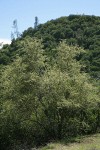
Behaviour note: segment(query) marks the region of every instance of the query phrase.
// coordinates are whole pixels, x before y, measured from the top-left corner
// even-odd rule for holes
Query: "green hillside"
[[[24,37],[28,35],[32,37],[35,37],[42,38],[45,48],[49,49],[49,54],[50,52],[50,50],[56,46],[62,39],[66,39],[66,42],[70,45],[77,45],[85,49],[86,50],[86,54],[81,58],[85,63],[87,67],[86,66],[86,71],[96,78],[100,78],[100,17],[93,16],[89,16],[83,15],[82,16],[78,15],[71,15],[67,17],[62,17],[55,20],[48,21],[47,23],[38,26],[37,30],[35,30],[32,28],[30,28],[23,33],[22,37]],[[52,51],[51,54],[52,56]]]
[[[86,66],[84,70],[85,71],[91,73],[89,74],[97,79],[99,79],[100,77],[100,17],[84,15],[71,15],[67,17],[62,17],[55,20],[48,21],[47,23],[38,25],[38,27],[34,29],[34,28],[31,27],[24,31],[20,39],[18,39],[12,42],[11,46],[3,46],[5,47],[1,50],[0,51],[0,64],[7,64],[15,58],[16,53],[18,53],[22,54],[21,49],[19,52],[18,47],[18,41],[23,39],[24,37],[29,36],[33,38],[36,37],[43,40],[44,48],[47,54],[48,55],[52,57],[55,55],[55,52],[52,52],[52,48],[55,48],[56,46],[61,40],[66,39],[67,44],[72,45],[77,45],[85,49],[86,50],[86,54],[83,55],[77,58],[77,59],[81,59],[85,64]]]
[[[93,16],[81,16],[71,15],[68,17],[62,17],[58,19],[50,21],[42,25],[37,26],[36,29],[30,28],[23,32],[20,38],[14,39],[10,45],[4,45],[0,52],[0,146],[1,150],[15,150],[30,149],[33,147],[38,147],[52,141],[60,141],[65,140],[71,142],[71,140],[77,137],[91,134],[95,134],[100,132],[100,82],[99,78],[100,69],[99,62],[100,64],[99,36],[100,18]]]

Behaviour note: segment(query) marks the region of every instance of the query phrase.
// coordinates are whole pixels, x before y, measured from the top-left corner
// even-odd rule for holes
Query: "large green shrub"
[[[43,46],[41,45],[41,41],[27,37],[19,42],[19,48],[23,51],[23,55],[19,57],[12,63],[3,69],[1,74],[0,85],[1,90],[0,93],[0,123],[0,148],[5,149],[10,148],[19,143],[24,143],[27,145],[32,145],[30,144],[38,145],[48,141],[52,139],[60,139],[64,137],[71,136],[75,136],[79,134],[83,134],[90,133],[94,130],[96,130],[98,126],[96,122],[98,117],[98,114],[96,110],[99,99],[97,95],[97,90],[89,81],[89,77],[82,71],[82,67],[78,61],[74,58],[81,53],[84,52],[81,48],[69,46],[64,42],[61,42],[57,48],[53,51],[56,51],[56,55],[54,59],[53,57],[51,64],[48,58],[45,54],[43,50]]]

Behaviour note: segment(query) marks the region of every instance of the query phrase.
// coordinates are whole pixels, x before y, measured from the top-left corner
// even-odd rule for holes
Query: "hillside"
[[[24,37],[28,35],[32,37],[35,37],[42,38],[45,48],[49,49],[49,51],[57,45],[62,39],[66,39],[66,42],[70,45],[77,45],[85,49],[86,50],[86,54],[81,58],[85,63],[87,66],[86,71],[90,73],[93,77],[98,78],[100,78],[100,17],[93,16],[89,16],[83,15],[82,16],[78,15],[71,15],[67,17],[62,17],[55,20],[48,21],[48,22],[42,25],[39,25],[37,29],[35,30],[32,28],[30,28],[23,33],[22,37]],[[50,52],[49,53],[50,55]]]
[[[85,49],[87,54],[81,55],[76,59],[80,60],[80,59],[84,62],[86,66],[84,70],[85,72],[89,72],[91,76],[97,79],[99,79],[100,77],[100,17],[84,15],[70,15],[67,17],[62,17],[55,20],[48,21],[47,23],[38,25],[35,29],[31,27],[24,31],[20,39],[14,40],[12,42],[11,46],[3,46],[5,47],[1,50],[0,51],[0,64],[4,64],[5,65],[12,61],[15,57],[16,53],[18,53],[22,54],[21,49],[19,52],[19,49],[18,42],[27,36],[29,36],[33,38],[36,37],[43,40],[44,48],[46,52],[47,55],[51,57],[55,57],[55,52],[52,51],[52,49],[56,47],[59,42],[64,39],[66,39],[67,44],[72,45],[77,45]]]
[[[38,147],[50,142],[53,141],[69,140],[71,143],[71,139],[86,135],[95,134],[100,132],[100,80],[95,81],[92,77],[99,79],[100,68],[99,63],[100,63],[99,36],[99,27],[100,18],[93,16],[78,16],[72,15],[68,17],[62,17],[58,19],[50,21],[42,25],[37,26],[36,29],[30,28],[23,32],[20,38],[13,39],[11,45],[4,45],[0,52],[0,146],[1,150],[14,150],[29,149],[33,147]]]

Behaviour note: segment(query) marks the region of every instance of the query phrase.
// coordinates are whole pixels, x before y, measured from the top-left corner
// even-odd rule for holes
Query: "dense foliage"
[[[91,16],[81,15],[71,15],[67,17],[62,17],[55,20],[48,21],[47,23],[38,26],[37,30],[35,30],[32,28],[30,28],[23,33],[22,37],[24,37],[28,35],[32,37],[35,37],[42,38],[45,46],[45,48],[49,49],[49,54],[50,52],[50,50],[56,46],[62,39],[66,39],[67,43],[70,45],[77,45],[85,49],[87,52],[86,54],[80,57],[85,63],[87,67],[86,67],[85,71],[89,72],[91,76],[95,77],[100,79],[100,17]],[[52,56],[52,51],[51,54]]]
[[[0,147],[2,150],[6,149],[16,149],[14,150],[24,149],[23,145],[30,146],[36,146],[52,140],[66,138],[79,135],[94,133],[100,131],[100,69],[100,17],[93,16],[79,15],[71,15],[67,17],[62,17],[55,20],[48,21],[47,23],[38,25],[35,29],[31,27],[22,33],[21,38],[13,39],[11,45],[4,45],[2,49],[0,49]]]
[[[99,90],[96,86],[92,84],[90,79],[88,75],[83,71],[84,66],[81,65],[75,58],[84,52],[84,50],[76,46],[68,46],[65,41],[60,42],[56,47],[50,50],[56,54],[51,59],[45,51],[43,47],[43,41],[31,38],[32,37],[26,37],[12,43],[19,53],[16,58],[13,62],[6,66],[2,66],[0,72],[0,136],[0,146],[2,150],[6,149],[23,149],[16,146],[17,145],[26,145],[32,146],[41,144],[50,140],[59,139],[66,137],[96,132],[99,130],[100,124],[100,107]],[[5,46],[6,54],[8,51],[8,46]]]
[[[85,72],[89,72],[89,74],[93,77],[97,79],[100,79],[100,17],[84,15],[71,15],[67,17],[62,17],[55,20],[48,21],[47,23],[38,25],[38,27],[34,29],[34,28],[31,27],[25,31],[23,33],[20,39],[21,41],[24,37],[28,36],[33,37],[31,38],[36,37],[43,40],[43,42],[45,50],[49,57],[54,57],[55,53],[56,52],[52,51],[58,44],[62,39],[66,39],[67,44],[70,45],[77,45],[85,49],[87,53],[77,58],[78,60],[81,59],[84,63],[85,61],[86,66],[84,69]],[[14,59],[16,54],[20,53],[20,54],[24,53],[19,48],[19,39],[15,40],[13,40],[12,44],[9,46],[5,45],[1,51],[0,49],[0,64],[4,64],[5,65],[9,63]]]

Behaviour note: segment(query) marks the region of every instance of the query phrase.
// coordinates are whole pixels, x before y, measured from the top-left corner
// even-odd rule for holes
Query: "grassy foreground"
[[[47,146],[43,147],[42,147],[38,150],[100,150],[100,134],[95,134],[95,135],[83,137],[75,139],[75,142],[70,143],[64,142],[66,141],[62,142],[56,142],[47,144]]]

